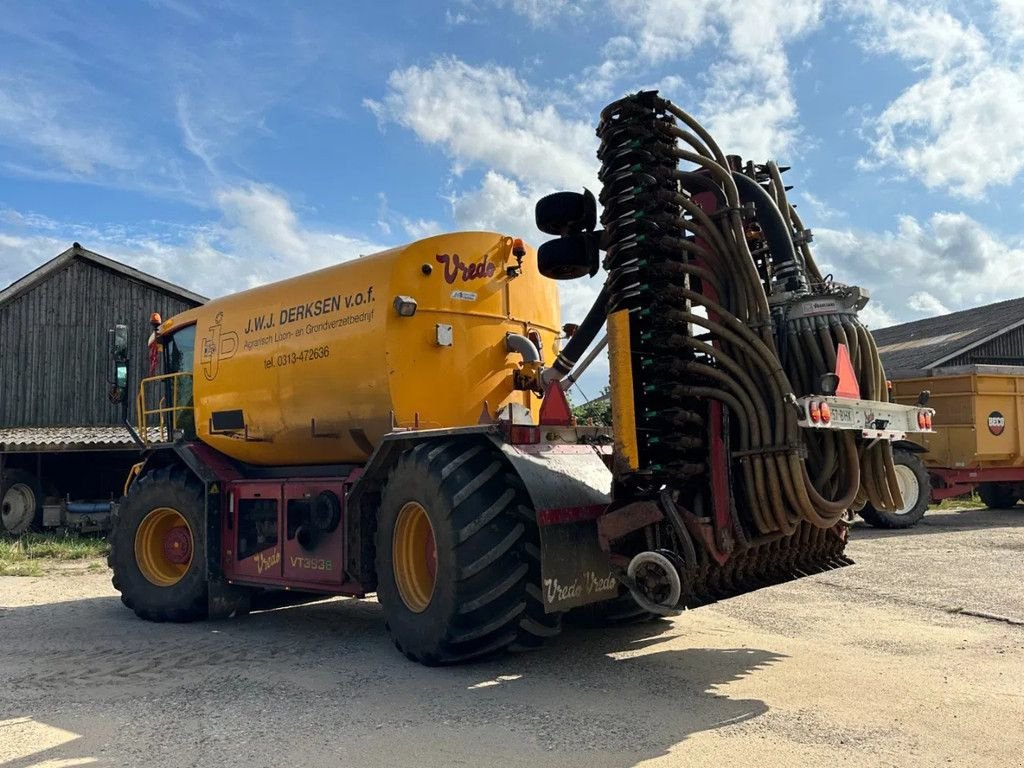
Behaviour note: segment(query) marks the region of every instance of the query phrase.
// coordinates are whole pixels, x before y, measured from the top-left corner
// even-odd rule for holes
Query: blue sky
[[[79,241],[86,246],[212,297],[445,230],[488,227],[542,241],[532,224],[533,201],[556,188],[597,187],[594,124],[604,103],[639,87],[655,87],[710,127],[727,152],[789,164],[795,202],[815,234],[816,255],[840,281],[863,285],[875,296],[863,317],[875,327],[1024,294],[1024,184],[1024,0],[949,3],[870,0],[462,0],[384,3],[342,2],[302,3],[164,0],[130,3],[0,1],[0,287]],[[596,280],[562,285],[564,319],[579,319],[596,293]],[[586,385],[599,387],[600,371]]]

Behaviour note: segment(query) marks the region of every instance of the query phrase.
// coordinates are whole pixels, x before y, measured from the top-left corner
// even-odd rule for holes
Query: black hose
[[[732,175],[738,189],[741,201],[745,203],[753,203],[756,219],[767,241],[776,277],[787,281],[786,290],[795,290],[806,289],[807,283],[792,240],[788,223],[770,195],[757,181],[742,173],[733,171]]]
[[[551,368],[558,374],[546,377],[546,380],[559,380],[568,374],[586,351],[599,333],[605,322],[608,296],[608,284],[605,282],[596,300],[575,333],[561,351]]]

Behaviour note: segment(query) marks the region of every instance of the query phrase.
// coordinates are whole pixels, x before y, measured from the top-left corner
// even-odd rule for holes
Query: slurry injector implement
[[[246,612],[277,589],[296,595],[377,595],[394,642],[411,659],[430,664],[458,662],[508,649],[535,647],[558,633],[563,616],[608,623],[665,614],[846,564],[844,515],[864,505],[893,510],[901,505],[890,443],[930,429],[931,409],[888,402],[886,384],[872,337],[856,316],[868,295],[822,276],[811,255],[810,235],[787,200],[780,167],[727,157],[697,121],[651,91],[617,101],[603,111],[600,126],[601,230],[593,194],[557,193],[538,201],[537,224],[555,237],[535,252],[514,237],[477,232],[442,235],[225,297],[155,324],[150,346],[154,372],[139,384],[135,433],[146,452],[130,478],[114,526],[110,560],[123,601],[144,619],[184,621]],[[577,426],[562,392],[608,343],[613,428]],[[560,327],[555,280],[596,275],[607,272],[597,301],[580,325]],[[124,354],[115,354],[115,381],[123,382]]]

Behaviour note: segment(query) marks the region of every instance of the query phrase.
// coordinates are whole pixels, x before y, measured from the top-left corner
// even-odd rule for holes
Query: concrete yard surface
[[[1024,766],[1024,506],[1010,511],[931,512],[914,530],[886,533],[856,524],[848,551],[858,564],[693,611],[672,620],[613,630],[567,630],[545,650],[454,668],[425,668],[407,661],[391,647],[377,603],[340,599],[265,612],[234,620],[181,625],[146,623],[122,606],[105,573],[56,571],[41,577],[0,577],[0,767],[5,768],[85,766],[506,766],[603,768],[617,766]]]

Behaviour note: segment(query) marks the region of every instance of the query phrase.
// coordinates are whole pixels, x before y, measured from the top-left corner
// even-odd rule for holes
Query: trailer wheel
[[[4,472],[2,487],[0,487],[0,531],[5,531],[11,534],[18,535],[34,530],[39,530],[42,526],[42,492],[36,479],[31,473],[18,469],[9,469]]]
[[[141,618],[153,621],[187,622],[206,618],[208,608],[204,561],[205,557],[205,530],[202,486],[182,467],[165,467],[146,474],[136,480],[121,505],[111,531],[108,564],[113,570],[112,585],[122,593],[122,602]]]
[[[533,507],[522,483],[495,448],[482,441],[447,441],[420,444],[402,454],[389,476],[381,498],[376,539],[378,595],[395,646],[410,659],[429,665],[458,663],[504,651],[537,647],[560,630],[560,614],[545,614],[541,594],[539,537]]]
[[[1006,509],[1014,507],[1018,499],[1017,490],[1014,484],[1006,483],[981,483],[978,487],[978,493],[983,503],[990,509]]]
[[[862,518],[874,527],[889,529],[905,529],[913,526],[925,515],[930,497],[930,478],[926,467],[917,454],[903,449],[894,449],[893,456],[897,479],[903,497],[904,505],[902,509],[894,512],[876,510],[868,503],[859,513]]]

